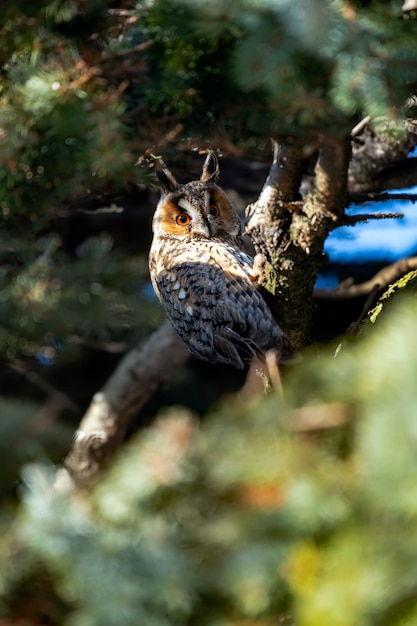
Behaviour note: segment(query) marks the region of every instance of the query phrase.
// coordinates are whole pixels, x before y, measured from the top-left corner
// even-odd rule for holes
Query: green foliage
[[[116,185],[117,189],[136,178],[128,140],[128,132],[122,119],[125,106],[116,90],[100,77],[100,67],[87,63],[83,56],[86,52],[76,39],[87,25],[92,26],[92,17],[103,11],[107,3],[95,1],[82,3],[82,9],[74,2],[46,2],[38,4],[36,10],[27,7],[9,6],[8,16],[3,27],[0,54],[4,62],[0,93],[0,222],[3,227],[20,230],[23,226],[33,232],[39,231],[51,218],[56,207],[69,202],[88,190],[102,189],[104,185]],[[61,34],[56,26],[64,23],[69,31]]]
[[[148,279],[146,259],[113,250],[113,241],[107,237],[84,241],[88,233],[75,232],[74,241],[85,243],[76,247],[48,234],[61,224],[64,238],[72,227],[70,221],[74,211],[82,218],[79,201],[86,198],[107,209],[104,197],[120,195],[141,180],[136,163],[137,151],[132,145],[133,134],[124,117],[129,104],[122,97],[124,87],[105,74],[113,58],[111,42],[118,37],[118,23],[109,11],[108,0],[45,0],[35,3],[5,2],[0,38],[0,228],[0,363],[24,364],[25,372],[43,366],[42,377],[52,376],[59,367],[67,368],[64,386],[87,388],[84,380],[77,383],[83,346],[87,343],[118,344],[126,349],[160,320],[145,290]],[[63,253],[63,249],[71,249],[72,259]]]
[[[41,405],[33,401],[25,400],[7,400],[0,397],[0,453],[2,461],[2,470],[0,476],[0,498],[2,502],[13,497],[17,485],[21,478],[20,474],[22,465],[30,461],[51,458],[58,462],[68,447],[72,434],[72,430],[62,423],[51,425],[46,418]],[[2,508],[2,517],[0,517],[0,526],[7,516],[6,509]]]
[[[204,106],[204,97],[207,86],[201,76],[202,71],[208,81],[216,80],[220,68],[214,66],[212,55],[221,52],[219,46],[206,46],[207,42],[196,33],[188,28],[192,14],[178,2],[155,3],[146,14],[146,24],[145,28],[139,23],[141,37],[147,37],[153,42],[148,55],[153,82],[145,87],[144,95],[151,111],[159,115],[187,115]]]
[[[103,178],[110,182],[117,180],[119,185],[127,182],[126,175],[131,157],[125,144],[121,119],[123,105],[117,101],[116,94],[97,92],[89,95],[83,86],[75,87],[81,68],[71,76],[61,67],[44,67],[41,60],[29,67],[25,60],[10,71],[13,88],[2,98],[0,122],[2,129],[2,168],[0,172],[1,195],[0,200],[2,225],[9,228],[23,224],[38,230],[52,217],[56,204],[81,194],[85,187],[96,188],[103,183]],[[65,62],[74,64],[74,58],[67,58]],[[73,80],[74,88],[67,84]]]
[[[139,334],[131,329],[151,324],[155,309],[153,303],[137,290],[147,274],[147,267],[143,260],[134,257],[128,261],[112,249],[112,242],[107,236],[86,241],[80,251],[77,259],[70,263],[57,249],[59,242],[56,238],[39,241],[37,247],[24,251],[12,242],[2,250],[8,261],[0,278],[0,354],[3,359],[12,360],[23,356],[48,355],[52,361],[58,344],[63,348],[77,337],[87,340],[99,340],[104,341],[132,339]]]
[[[309,357],[286,379],[286,402],[272,395],[262,400],[235,399],[219,407],[201,426],[183,409],[172,410],[128,445],[91,494],[69,495],[53,489],[54,473],[39,465],[26,467],[22,507],[1,540],[0,581],[3,594],[3,612],[14,612],[13,602],[29,578],[21,563],[26,561],[33,577],[41,570],[65,618],[54,622],[74,625],[95,624],[150,624],[281,623],[314,626],[330,623],[339,626],[396,626],[414,623],[417,613],[415,594],[417,583],[417,499],[415,475],[417,470],[415,423],[417,348],[414,331],[417,309],[414,301],[394,307],[370,337],[334,356]]]
[[[152,75],[156,80],[145,90],[149,102],[159,114],[175,114],[193,119],[197,107],[202,107],[208,120],[218,121],[220,114],[225,125],[233,114],[235,127],[238,118],[243,130],[254,137],[267,134],[288,134],[292,136],[310,131],[325,130],[337,135],[345,135],[349,130],[354,120],[365,115],[386,116],[398,115],[417,82],[417,60],[414,42],[415,32],[414,19],[404,19],[398,2],[383,3],[375,1],[355,9],[346,2],[331,0],[325,2],[301,0],[277,3],[239,0],[233,2],[167,1],[153,2],[145,15],[145,30],[153,43],[149,49]]]
[[[242,152],[262,148],[271,135],[297,136],[324,131],[344,136],[356,120],[364,115],[401,117],[401,111],[417,83],[417,60],[414,42],[415,20],[403,18],[398,2],[370,2],[356,8],[341,0],[280,2],[216,1],[159,0],[139,3],[126,22],[108,12],[107,0],[65,1],[43,1],[34,6],[19,2],[7,4],[6,18],[1,32],[0,59],[3,64],[0,92],[0,218],[7,228],[27,226],[39,230],[61,203],[70,203],[85,190],[118,189],[143,177],[134,164],[140,151],[159,149],[159,142],[170,152],[176,137],[194,148],[216,143],[222,148],[236,143]]]
[[[88,392],[88,381],[95,378],[89,371],[86,380],[83,347],[88,344],[103,346],[114,344],[120,345],[119,351],[126,349],[144,336],[160,319],[154,303],[141,288],[147,277],[147,267],[142,258],[134,257],[127,259],[120,253],[113,250],[111,239],[104,237],[87,240],[79,249],[77,258],[69,261],[59,248],[58,237],[40,239],[29,247],[19,239],[3,238],[0,249],[1,270],[0,275],[0,363],[4,363],[2,373],[13,371],[21,372],[20,385],[15,384],[10,387],[2,381],[2,393],[7,394],[7,399],[0,396],[0,408],[2,473],[0,479],[0,502],[4,495],[13,493],[21,464],[33,459],[49,457],[58,462],[67,451],[75,428],[65,422],[64,408],[71,408],[72,413],[80,411],[77,405],[80,396]],[[71,373],[70,379],[52,384],[47,382],[49,370],[59,372],[60,368]],[[57,389],[69,390],[76,390],[75,401],[61,397]],[[46,402],[42,405],[40,400],[46,396]]]

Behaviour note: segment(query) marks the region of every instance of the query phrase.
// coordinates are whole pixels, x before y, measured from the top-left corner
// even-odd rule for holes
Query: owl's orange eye
[[[176,223],[181,226],[185,226],[189,224],[191,220],[190,216],[186,213],[181,213],[177,215],[176,219]]]
[[[217,217],[220,213],[220,209],[219,208],[216,204],[211,204],[209,210],[210,215]]]

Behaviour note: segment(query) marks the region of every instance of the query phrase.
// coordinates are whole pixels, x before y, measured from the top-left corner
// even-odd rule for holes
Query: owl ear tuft
[[[200,180],[207,183],[211,182],[215,182],[218,178],[219,174],[219,166],[217,157],[214,152],[210,152],[207,156],[203,166],[202,174]]]
[[[179,186],[174,176],[165,163],[162,159],[158,159],[156,163],[155,170],[157,176],[164,189],[169,192],[172,192],[177,190]]]

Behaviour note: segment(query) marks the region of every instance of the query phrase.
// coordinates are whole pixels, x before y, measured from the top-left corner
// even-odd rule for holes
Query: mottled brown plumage
[[[204,164],[201,179],[182,185],[178,184],[169,170],[162,164],[159,174],[165,189],[157,206],[153,222],[154,235],[149,257],[150,275],[156,294],[163,305],[174,329],[194,355],[206,361],[226,363],[242,368],[244,362],[260,356],[271,349],[276,350],[279,360],[286,359],[294,350],[291,343],[277,324],[256,286],[253,270],[253,259],[242,250],[241,231],[239,216],[223,191],[216,183],[218,175],[218,162],[214,154],[209,154]]]

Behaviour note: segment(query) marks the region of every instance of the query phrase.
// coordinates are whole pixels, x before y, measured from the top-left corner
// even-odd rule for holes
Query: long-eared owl
[[[291,343],[275,321],[268,307],[256,286],[253,269],[254,260],[242,250],[241,229],[239,216],[224,192],[216,183],[219,173],[218,160],[213,152],[205,159],[201,179],[180,185],[162,162],[158,176],[165,186],[153,219],[153,239],[149,256],[150,275],[155,292],[165,309],[172,326],[191,352],[203,360],[230,364],[242,369],[244,364],[272,349],[276,350],[278,359],[282,360],[295,351]]]

